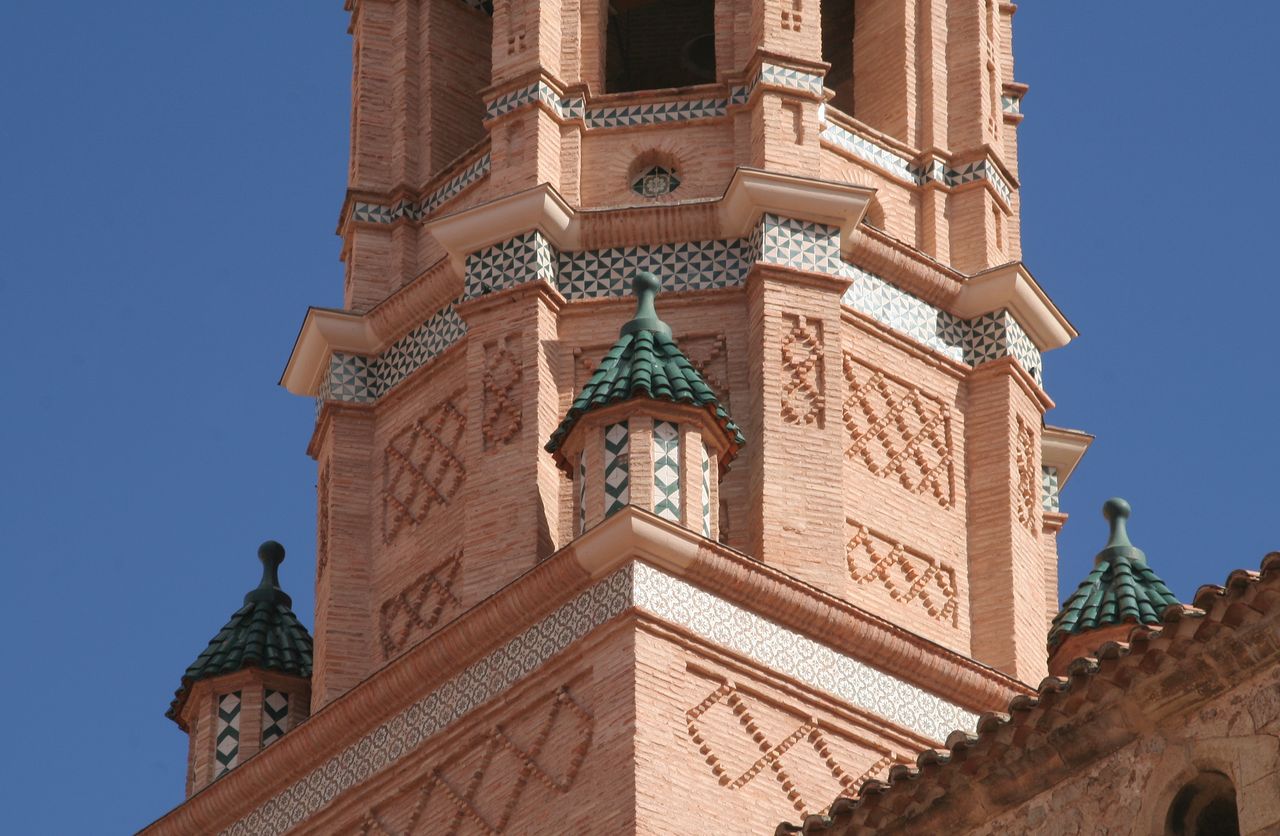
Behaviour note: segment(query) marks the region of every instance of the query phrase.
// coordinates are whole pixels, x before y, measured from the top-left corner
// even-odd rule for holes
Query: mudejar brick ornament
[[[316,610],[308,633],[274,577],[284,549],[263,545],[264,580],[183,678],[170,715],[190,737],[188,799],[146,829],[153,834],[282,834],[1280,833],[1280,557],[1178,603],[1126,533],[1127,502],[1107,503],[1112,535],[1090,574],[1081,555],[1066,564],[1085,583],[1059,607],[1059,497],[1093,437],[1045,423],[1052,402],[1040,358],[1078,336],[1022,261],[1018,140],[1026,88],[1015,79],[1011,34],[1016,5],[989,0],[347,0],[353,46],[350,168],[339,228],[345,272],[343,309],[309,309],[280,382],[317,405],[308,452],[318,463]]]

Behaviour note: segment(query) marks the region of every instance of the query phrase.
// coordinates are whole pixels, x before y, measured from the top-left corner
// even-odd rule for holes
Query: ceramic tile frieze
[[[1003,112],[1007,114],[1020,115],[1022,111],[1021,106],[1021,97],[1017,96],[1001,95],[1001,108]]]
[[[702,535],[710,539],[712,535],[711,479],[711,470],[710,457],[706,446],[704,443],[701,447],[701,481],[702,493],[701,511],[702,521]]]
[[[629,460],[630,453],[628,423],[624,421],[606,427],[604,437],[604,470],[605,516],[610,516],[630,503]]]
[[[240,740],[241,691],[221,695],[218,700],[215,742],[215,778],[225,774],[237,766]]]
[[[1056,513],[1060,511],[1060,485],[1059,468],[1052,466],[1042,466],[1042,505],[1044,511]]]
[[[289,697],[287,693],[269,689],[265,689],[262,709],[261,738],[261,747],[265,748],[284,735],[288,729]]]
[[[954,729],[975,730],[977,715],[645,564],[635,562],[582,593],[366,735],[221,832],[227,836],[277,836],[321,811],[342,793],[385,771],[432,737],[507,690],[592,631],[634,606],[685,629],[693,634],[799,680],[939,743]]]
[[[765,263],[840,276],[852,282],[842,298],[842,303],[956,361],[974,365],[1011,355],[1043,386],[1041,357],[1033,342],[1006,309],[963,321],[841,258],[838,228],[766,214],[748,237],[560,252],[539,232],[526,233],[469,255],[466,264],[466,293],[376,357],[369,358],[337,352],[331,355],[329,373],[320,385],[318,405],[326,400],[356,403],[372,403],[422,365],[439,355],[464,335],[467,327],[453,308],[458,302],[539,279],[554,285],[569,301],[630,296],[632,275],[639,270],[657,273],[668,293],[741,287],[754,264]]]
[[[402,200],[391,206],[357,201],[353,203],[351,215],[353,220],[371,223],[388,224],[404,218],[415,221],[420,221],[431,215],[441,206],[473,184],[488,175],[491,169],[491,155],[486,152],[440,187],[419,201]]]
[[[681,467],[680,430],[677,424],[666,421],[654,421],[652,437],[653,485],[653,512],[660,517],[677,523],[681,522]]]

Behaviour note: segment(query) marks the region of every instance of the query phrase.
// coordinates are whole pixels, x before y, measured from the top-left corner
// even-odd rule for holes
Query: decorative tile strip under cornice
[[[748,238],[643,245],[561,253],[539,232],[528,232],[467,256],[464,295],[378,355],[370,358],[336,352],[331,356],[329,375],[322,383],[318,401],[374,402],[415,370],[461,339],[467,327],[453,308],[459,302],[540,279],[556,286],[568,301],[627,297],[634,272],[651,271],[663,279],[665,291],[673,292],[741,287],[755,262],[773,264],[848,278],[852,283],[841,299],[843,304],[956,361],[972,366],[1013,355],[1038,384],[1043,385],[1041,354],[1015,318],[1004,308],[966,321],[933,306],[881,278],[841,259],[838,228],[767,215]]]
[[[633,563],[592,587],[367,734],[223,831],[223,836],[274,836],[290,830],[322,810],[341,794],[379,774],[477,708],[511,688],[585,636],[633,606],[691,632],[700,639],[728,649],[924,737],[941,742],[955,729],[975,731],[978,715],[933,694],[642,563]]]
[[[401,200],[392,206],[355,201],[351,213],[352,220],[371,223],[390,224],[402,218],[419,221],[430,215],[443,204],[459,194],[473,184],[489,174],[491,167],[491,153],[486,152],[441,186],[420,201]]]

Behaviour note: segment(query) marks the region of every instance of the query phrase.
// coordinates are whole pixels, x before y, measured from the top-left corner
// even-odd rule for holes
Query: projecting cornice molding
[[[1094,436],[1079,430],[1050,426],[1045,426],[1042,433],[1042,466],[1056,468],[1059,488],[1064,486],[1094,440]]]
[[[756,169],[738,168],[718,206],[722,237],[742,237],[748,235],[765,213],[818,223],[839,228],[841,253],[846,255],[852,248],[852,239],[875,193],[875,189],[848,184],[799,177]]]
[[[1078,332],[1049,298],[1022,262],[1011,262],[973,275],[964,282],[958,295],[950,308],[951,312],[964,319],[971,319],[1003,309],[1009,310],[1039,350],[1046,351],[1062,347],[1078,336]]]
[[[376,354],[382,342],[368,318],[351,312],[312,307],[309,308],[285,369],[279,382],[291,393],[299,395],[314,395],[327,372],[329,357],[334,351],[362,355]]]

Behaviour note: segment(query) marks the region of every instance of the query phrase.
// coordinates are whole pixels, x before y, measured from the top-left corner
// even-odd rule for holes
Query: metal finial
[[[633,292],[637,299],[637,307],[633,318],[621,327],[620,334],[629,334],[641,331],[651,331],[661,333],[667,336],[671,335],[671,328],[657,316],[655,305],[655,298],[661,287],[660,279],[652,272],[640,271],[633,276],[632,286]]]
[[[1107,544],[1097,556],[1097,561],[1123,556],[1133,560],[1145,560],[1145,554],[1139,549],[1132,545],[1128,535],[1126,522],[1133,512],[1130,504],[1122,498],[1114,497],[1107,500],[1102,507],[1103,516],[1107,519],[1110,525],[1110,535]]]

